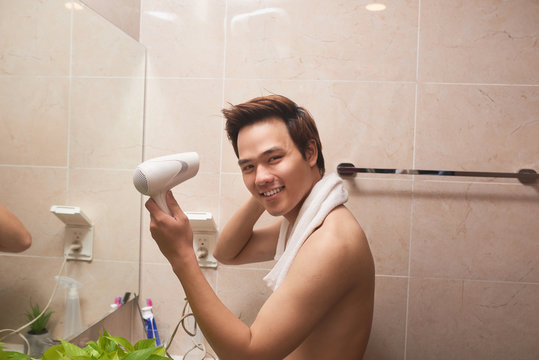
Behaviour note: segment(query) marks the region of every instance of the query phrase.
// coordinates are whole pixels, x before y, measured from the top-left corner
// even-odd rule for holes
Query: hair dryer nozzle
[[[152,197],[158,204],[162,210],[170,214],[165,201],[165,196],[167,192],[175,186],[196,175],[199,168],[199,155],[195,152],[186,152],[149,159],[138,165],[133,175],[133,182],[136,189],[143,194]]]

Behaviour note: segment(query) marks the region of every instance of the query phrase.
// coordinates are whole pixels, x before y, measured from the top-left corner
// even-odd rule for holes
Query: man
[[[151,199],[146,203],[152,217],[151,232],[181,282],[199,325],[208,341],[221,360],[243,360],[281,359],[296,360],[361,359],[367,344],[372,321],[374,289],[374,265],[368,244],[362,229],[348,209],[339,200],[300,242],[295,239],[298,227],[309,212],[316,213],[319,205],[308,195],[320,190],[320,184],[326,180],[320,142],[314,121],[306,111],[285,97],[274,95],[255,99],[223,111],[227,120],[227,131],[237,156],[245,185],[251,193],[250,199],[234,214],[221,233],[214,255],[223,264],[236,264],[272,260],[276,255],[284,258],[295,240],[296,250],[277,276],[267,280],[274,291],[262,307],[250,328],[231,313],[218,299],[200,271],[192,246],[192,233],[187,219],[169,192],[167,201],[174,217],[168,217]],[[255,223],[264,211],[282,218],[274,224],[260,229],[254,229]]]

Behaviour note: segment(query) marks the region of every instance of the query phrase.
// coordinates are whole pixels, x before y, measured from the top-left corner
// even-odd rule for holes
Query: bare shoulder
[[[351,212],[344,206],[339,206],[329,213],[321,226],[311,235],[310,244],[316,252],[322,253],[327,257],[332,257],[334,262],[338,261],[340,265],[340,271],[346,271],[353,272],[360,271],[363,273],[370,274],[374,272],[374,265],[369,245],[365,234],[361,226]]]

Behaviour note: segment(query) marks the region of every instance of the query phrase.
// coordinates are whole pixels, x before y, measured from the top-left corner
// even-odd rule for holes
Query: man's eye
[[[278,161],[283,157],[280,155],[276,156],[273,156],[269,158],[269,162],[271,163],[272,162],[276,162]]]
[[[253,165],[246,165],[241,168],[242,172],[246,172],[252,169],[253,169]]]

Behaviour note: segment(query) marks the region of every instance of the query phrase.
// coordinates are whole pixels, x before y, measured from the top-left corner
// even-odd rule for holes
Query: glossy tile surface
[[[142,1],[141,16],[141,42],[148,48],[148,76],[153,77],[221,77],[223,73],[222,61],[225,36],[223,25],[223,21],[225,14],[225,2],[218,0],[202,0],[198,1],[182,0],[173,2],[164,0]]]
[[[536,359],[539,350],[536,339],[539,334],[537,323],[539,317],[534,310],[539,304],[539,285],[533,284],[478,282],[461,280],[411,279],[408,331],[407,359],[461,359],[466,358],[481,359]]]
[[[514,172],[524,168],[539,169],[539,142],[537,137],[539,133],[539,122],[537,118],[539,111],[539,89],[535,87],[504,86],[428,84],[419,87],[416,138],[416,167],[427,169]]]
[[[69,72],[70,28],[71,12],[65,8],[65,0],[54,0],[46,1],[24,0],[19,1],[1,0],[0,5],[0,75],[24,75],[33,76],[42,75],[67,76]]]
[[[319,1],[314,3],[308,0],[294,1],[271,1],[249,2],[234,0],[228,2],[226,65],[226,76],[233,78],[247,78],[369,80],[387,80],[410,81],[415,79],[417,31],[417,1],[395,1],[383,15],[367,11],[361,3],[353,1]]]
[[[61,274],[81,282],[83,286],[79,292],[83,326],[91,325],[108,313],[115,297],[130,292],[139,292],[140,218],[140,196],[132,186],[132,170],[142,159],[145,59],[145,48],[77,1],[46,1],[24,0],[20,1],[0,1],[0,202],[20,219],[32,235],[32,247],[19,254],[0,254],[0,289],[9,289],[0,300],[1,304],[9,304],[13,314],[0,318],[0,329],[18,327],[27,321],[20,318],[28,308],[30,299],[44,308],[54,289],[54,276],[60,272],[63,259],[66,225],[49,211],[52,205],[78,205],[94,224],[93,262],[69,262]],[[60,289],[51,307],[54,312],[49,329],[55,337],[63,337],[64,293]]]
[[[533,0],[523,0],[512,2],[484,0],[467,1],[421,0],[421,19],[419,73],[420,80],[425,81],[460,83],[523,84],[538,84],[539,74],[537,70],[537,19],[539,15],[539,4]]]
[[[22,77],[0,77],[0,126],[2,130],[0,134],[0,141],[3,149],[0,153],[0,164],[20,164],[44,166],[66,166],[67,158],[67,140],[69,101],[68,99],[69,83],[66,78]]]
[[[142,154],[142,124],[144,93],[144,80],[135,78],[81,78],[72,80],[72,104],[70,134],[70,166],[80,168],[113,168],[134,169],[140,162]]]
[[[535,224],[539,214],[538,192],[531,187],[519,185],[449,183],[437,182],[416,182],[414,190],[414,213],[412,237],[411,272],[412,276],[500,281],[539,282],[539,274],[536,263],[539,246]]]

